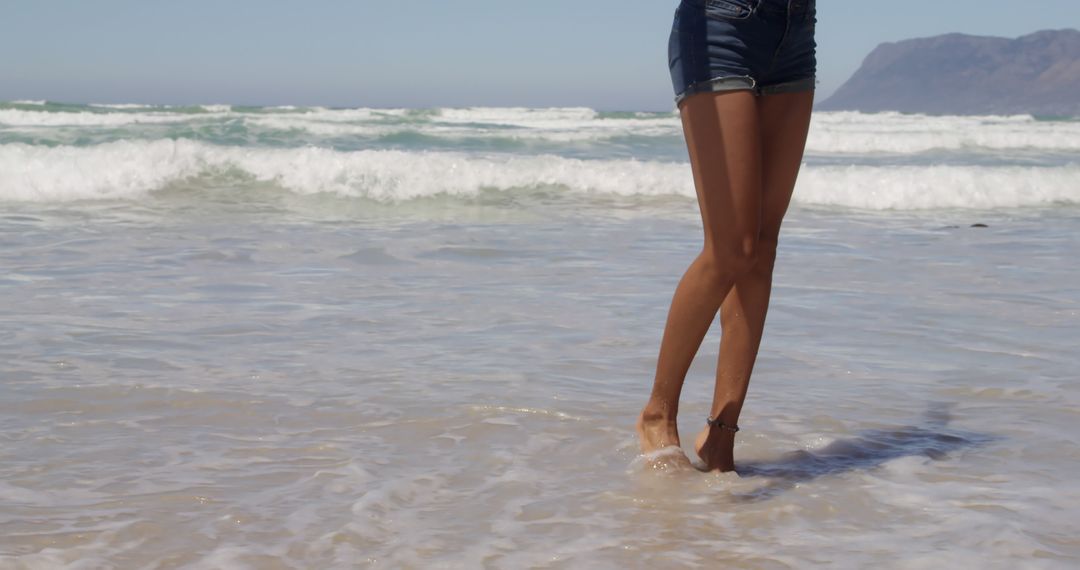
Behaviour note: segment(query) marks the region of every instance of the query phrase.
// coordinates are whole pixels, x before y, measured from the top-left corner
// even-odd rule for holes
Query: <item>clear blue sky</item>
[[[666,62],[666,41],[676,0],[4,0],[0,6],[0,100],[35,99],[80,102],[291,104],[341,106],[588,106],[601,109],[668,110],[672,105]],[[826,96],[845,81],[877,43],[952,32],[1013,37],[1046,28],[1080,28],[1080,0],[818,0],[819,96]]]

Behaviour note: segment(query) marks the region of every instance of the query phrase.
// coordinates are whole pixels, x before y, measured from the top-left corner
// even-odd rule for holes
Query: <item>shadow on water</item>
[[[924,415],[922,424],[884,430],[867,430],[854,437],[835,441],[824,448],[812,451],[798,450],[773,460],[744,462],[737,465],[736,471],[741,477],[756,476],[770,478],[770,483],[747,493],[740,493],[735,499],[745,502],[766,500],[792,488],[796,485],[819,477],[857,470],[868,470],[894,459],[907,456],[924,456],[934,460],[946,459],[949,453],[961,449],[978,447],[1001,438],[995,435],[952,429],[948,425],[951,420],[950,404],[933,403]]]

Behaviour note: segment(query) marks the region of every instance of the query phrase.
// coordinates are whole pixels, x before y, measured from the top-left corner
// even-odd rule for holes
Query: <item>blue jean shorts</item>
[[[691,94],[749,88],[757,94],[766,94],[813,90],[816,82],[815,0],[682,0],[675,14],[669,42],[669,64],[677,105]]]

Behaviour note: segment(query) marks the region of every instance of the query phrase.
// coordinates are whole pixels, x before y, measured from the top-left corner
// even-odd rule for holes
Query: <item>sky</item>
[[[671,110],[673,94],[667,67],[667,41],[677,0],[183,0],[0,0],[0,100],[24,99],[90,103],[313,105],[348,107],[523,106],[585,106],[603,110]],[[818,99],[826,98],[849,77],[878,43],[951,32],[1014,37],[1042,29],[1080,28],[1080,0],[818,0]]]

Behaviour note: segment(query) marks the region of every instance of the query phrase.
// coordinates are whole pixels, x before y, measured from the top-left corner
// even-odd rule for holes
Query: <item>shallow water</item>
[[[674,117],[668,114],[600,114],[587,109],[371,110],[107,107],[26,102],[0,104],[0,499],[0,568],[707,568],[1073,568],[1080,559],[1077,350],[1080,333],[1080,192],[1074,156],[1080,122],[1021,118],[835,114],[816,115],[796,202],[784,224],[766,333],[736,442],[737,474],[654,470],[639,455],[632,425],[647,395],[668,302],[681,273],[699,246],[700,226]],[[715,325],[686,382],[679,424],[687,448],[707,415],[719,335]]]
[[[141,213],[120,202],[85,208],[12,208],[2,219],[3,362],[0,563],[12,568],[87,567],[458,567],[711,566],[718,562],[749,568],[840,566],[1062,568],[1078,557],[1076,339],[1080,334],[1080,276],[1071,258],[1079,250],[1080,218],[1074,210],[877,216],[796,208],[785,227],[769,324],[737,443],[738,474],[650,472],[637,456],[632,424],[647,392],[666,303],[683,266],[692,256],[698,229],[692,202],[673,200],[646,213],[601,204],[575,212],[533,203],[526,217],[493,203],[450,219],[423,219],[422,213],[346,222],[293,214],[239,213],[210,200],[189,213],[167,197],[143,204]],[[685,441],[703,422],[718,337],[706,340],[685,390],[681,424]]]

